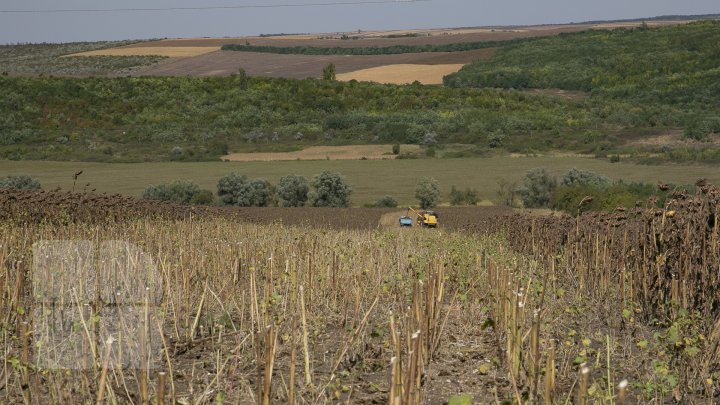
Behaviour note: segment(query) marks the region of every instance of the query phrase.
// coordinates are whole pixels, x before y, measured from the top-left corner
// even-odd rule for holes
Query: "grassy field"
[[[78,181],[75,190],[82,190],[88,183],[99,192],[139,195],[147,185],[163,183],[181,179],[193,181],[203,187],[214,191],[219,178],[233,171],[253,177],[262,177],[274,183],[283,175],[298,174],[310,177],[324,170],[341,172],[355,189],[352,200],[356,206],[372,202],[385,195],[391,195],[401,204],[414,203],[414,189],[419,179],[427,175],[440,181],[445,200],[452,184],[460,188],[471,187],[477,189],[482,200],[495,200],[499,180],[519,181],[527,170],[538,167],[545,167],[555,174],[560,175],[572,168],[590,170],[617,179],[654,183],[660,181],[679,184],[694,183],[698,178],[705,177],[716,184],[720,183],[720,172],[712,166],[647,166],[621,162],[612,164],[605,160],[575,157],[495,157],[489,158],[395,160],[293,161],[263,162],[227,162],[112,164],[69,162],[0,161],[0,177],[12,174],[28,174],[38,178],[46,190],[59,186],[67,190],[72,188],[74,172],[84,170]]]
[[[391,154],[392,149],[392,145],[345,145],[341,146],[311,146],[298,151],[284,152],[264,152],[234,153],[221,157],[222,160],[226,160],[239,162],[258,161],[277,161],[300,160],[356,160],[364,158],[377,160],[388,159],[396,159],[395,155]],[[400,149],[402,153],[409,153],[416,154],[421,152],[420,145],[403,144]]]

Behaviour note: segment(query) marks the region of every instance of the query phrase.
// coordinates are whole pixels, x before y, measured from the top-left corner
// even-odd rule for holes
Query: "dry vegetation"
[[[457,72],[462,68],[463,64],[429,65],[407,64],[400,64],[396,65],[389,65],[355,71],[337,75],[337,80],[348,81],[352,80],[363,81],[370,81],[389,84],[409,84],[417,81],[423,84],[437,85],[442,84],[443,77],[451,73]]]
[[[180,57],[193,57],[217,51],[221,48],[217,47],[208,46],[202,47],[166,47],[158,46],[156,47],[145,46],[141,47],[123,47],[100,50],[91,51],[67,55],[65,57],[79,57],[102,56],[157,56],[177,58]]]
[[[81,194],[3,191],[0,195],[0,214],[4,219],[0,241],[0,304],[5,364],[0,373],[0,397],[5,402],[61,402],[140,403],[149,401],[262,403],[441,403],[458,394],[470,395],[478,402],[573,403],[716,403],[718,388],[720,334],[717,319],[720,190],[701,182],[696,196],[678,190],[664,209],[646,208],[577,217],[524,216],[497,209],[441,209],[444,228],[436,231],[373,229],[387,210],[232,210],[185,208],[112,197]],[[74,299],[48,306],[44,318],[30,316],[38,306],[31,246],[39,240],[87,240],[96,247],[106,240],[124,240],[149,253],[156,276],[156,320],[135,330],[144,336],[155,335],[156,352],[148,350],[153,345],[126,346],[135,336],[120,336],[126,356],[156,359],[151,369],[115,367],[117,353],[102,330],[90,327],[112,313],[112,303],[100,296],[87,303]],[[55,370],[42,367],[38,354],[53,351],[35,343],[53,341],[48,314],[70,317],[83,312],[88,320],[55,325],[78,344],[72,366],[83,370]],[[308,219],[312,212],[325,226],[256,225],[246,221],[270,223],[283,217]],[[67,291],[82,284],[83,279],[62,280]],[[148,313],[154,308],[148,297],[138,307]],[[143,258],[129,250],[120,253],[137,261]],[[365,222],[354,230],[332,229]]]

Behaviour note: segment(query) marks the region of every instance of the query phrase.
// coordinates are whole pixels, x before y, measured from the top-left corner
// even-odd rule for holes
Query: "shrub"
[[[381,198],[374,204],[374,207],[385,208],[394,208],[398,206],[397,202],[393,197],[389,196],[385,196]]]
[[[436,150],[434,146],[429,146],[429,148],[428,146],[425,152],[426,156],[426,157],[433,158],[436,156]]]
[[[516,195],[518,187],[516,182],[510,182],[505,179],[501,179],[497,181],[498,186],[497,195],[500,201],[500,204],[510,207],[516,207]]]
[[[416,188],[415,196],[418,201],[421,208],[426,209],[433,207],[438,203],[441,193],[438,181],[433,178],[429,178],[425,177],[420,180]]]
[[[205,205],[213,203],[214,199],[210,190],[201,190],[197,184],[187,181],[176,181],[168,184],[153,185],[149,185],[143,192],[142,196],[144,199],[171,202],[182,204],[186,204]]]
[[[479,195],[477,190],[469,188],[465,190],[465,203],[468,205],[477,205],[480,201]]]
[[[349,197],[353,190],[351,186],[347,183],[342,175],[338,173],[334,173],[325,171],[313,178],[311,185],[313,188],[309,198],[312,206],[317,207],[348,207],[350,204]]]
[[[323,70],[323,79],[328,81],[332,81],[336,80],[336,68],[334,64],[330,62]]]
[[[13,175],[0,179],[0,188],[24,189],[29,190],[36,190],[41,189],[41,185],[38,180],[27,175]]]
[[[268,206],[272,200],[273,195],[273,191],[270,183],[263,179],[256,179],[251,180],[246,177],[248,176],[232,173],[221,178],[218,183],[218,189],[217,193],[222,204],[245,207],[261,207]]]
[[[546,207],[549,205],[553,191],[557,188],[557,181],[545,168],[537,168],[529,171],[523,179],[523,183],[521,187],[517,189],[517,193],[521,198],[526,208],[533,208]]]
[[[395,155],[399,155],[400,153],[400,144],[394,144],[392,147],[392,154]]]
[[[605,176],[594,173],[594,172],[573,168],[564,175],[561,184],[563,186],[579,186],[608,187],[611,183],[611,179]]]
[[[465,196],[463,192],[457,189],[455,185],[451,185],[450,198],[450,204],[454,206],[463,205],[465,201]]]
[[[277,193],[280,203],[284,207],[299,207],[304,206],[308,199],[309,185],[305,177],[297,175],[289,175],[281,178],[277,186]]]
[[[476,205],[479,201],[478,190],[468,188],[463,191],[458,189],[453,185],[450,192],[450,204],[454,206],[465,205]]]
[[[195,193],[190,200],[190,204],[195,205],[213,205],[215,201],[215,196],[211,190],[202,189]]]

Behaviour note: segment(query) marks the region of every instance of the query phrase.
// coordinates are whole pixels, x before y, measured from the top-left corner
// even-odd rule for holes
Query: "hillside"
[[[666,120],[679,110],[694,112],[687,115],[682,123],[693,137],[703,137],[709,130],[720,131],[720,21],[705,21],[680,26],[649,29],[602,31],[589,31],[526,42],[509,44],[497,52],[493,58],[468,65],[458,73],[447,76],[443,82],[450,87],[528,88],[541,89],[555,88],[589,92],[591,105],[601,107],[615,103],[627,103],[639,106],[653,105],[669,109],[672,114],[655,117],[653,124],[660,126],[677,124]],[[702,126],[706,133],[696,133]]]
[[[446,87],[414,85],[401,86],[316,80],[296,80],[249,77],[242,73],[228,77],[206,78],[174,77],[69,78],[63,77],[0,77],[4,96],[0,101],[0,130],[4,135],[0,144],[0,158],[15,159],[107,161],[125,162],[171,160],[188,161],[215,160],[229,152],[296,150],[306,145],[376,143],[465,144],[472,155],[569,151],[606,156],[613,153],[632,154],[662,160],[714,162],[720,160],[717,149],[707,150],[699,141],[712,143],[720,127],[720,22],[709,21],[666,27],[591,31],[506,43],[489,59],[477,61],[445,79]],[[639,138],[682,132],[689,141],[672,145],[654,142],[638,148]]]

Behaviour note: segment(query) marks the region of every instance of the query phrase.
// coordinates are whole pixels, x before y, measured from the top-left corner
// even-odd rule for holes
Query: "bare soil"
[[[338,75],[354,71],[388,65],[405,64],[435,65],[452,64],[466,64],[478,60],[491,58],[497,50],[490,48],[463,52],[412,53],[408,54],[380,55],[291,55],[245,52],[217,51],[194,57],[166,59],[154,65],[134,71],[133,76],[227,76],[243,68],[249,76],[270,77],[280,77],[300,79],[321,77],[323,68],[330,63],[335,64]]]

